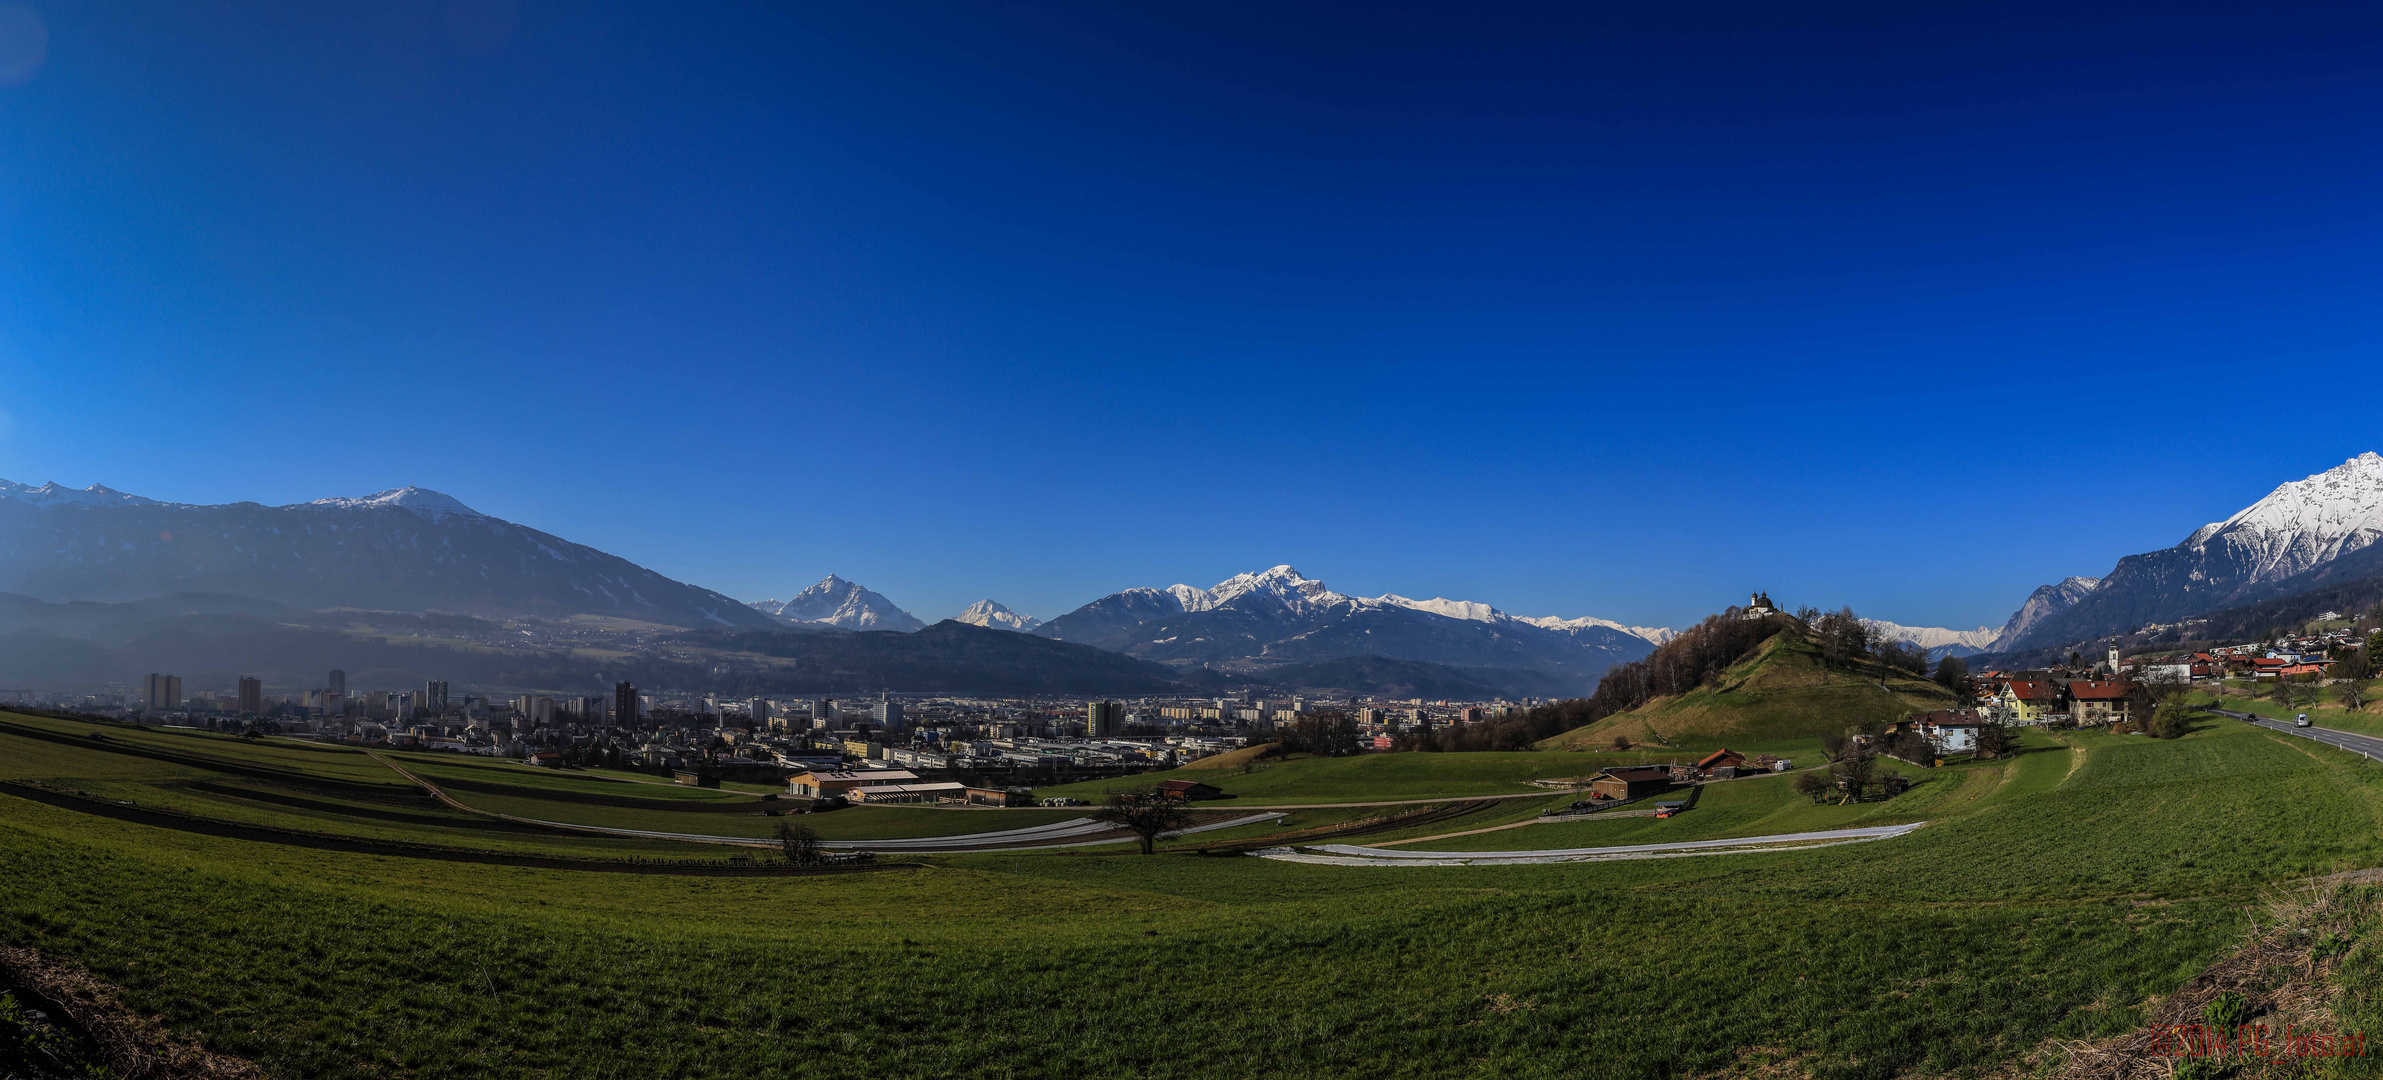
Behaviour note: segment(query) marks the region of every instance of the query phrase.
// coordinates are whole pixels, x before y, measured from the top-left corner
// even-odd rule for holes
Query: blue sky
[[[1093,6],[637,4],[486,0],[234,5],[65,0],[35,4],[47,50],[0,16],[0,478],[109,486],[176,501],[294,501],[414,483],[745,599],[787,594],[833,570],[934,619],[986,595],[1046,618],[1120,587],[1214,580],[1286,561],[1344,591],[1483,599],[1511,611],[1681,624],[1756,590],[1918,625],[1998,625],[2035,584],[2106,568],[2383,441],[2374,434],[2383,9],[1869,5],[1385,6],[1191,5],[1134,14]]]

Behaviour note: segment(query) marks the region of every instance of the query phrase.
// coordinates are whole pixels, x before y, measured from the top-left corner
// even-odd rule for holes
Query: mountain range
[[[1466,667],[1524,669],[1555,675],[1571,692],[1586,693],[1608,667],[1648,655],[1664,629],[1631,630],[1603,620],[1521,619],[1484,604],[1443,599],[1415,600],[1393,594],[1369,598],[1342,594],[1284,564],[1260,572],[1239,574],[1207,589],[1186,585],[1125,590],[1094,601],[1042,625],[1033,632],[1179,666],[1205,665],[1246,672],[1352,656],[1373,655]]]
[[[1947,656],[1969,656],[1986,651],[2001,634],[1988,626],[1966,631],[1934,627],[1911,627],[1876,619],[1862,619],[1863,623],[1879,638],[1916,645],[1927,650],[1931,659]]]
[[[130,601],[185,592],[231,593],[309,609],[358,608],[399,612],[435,611],[556,618],[592,615],[679,627],[773,625],[767,617],[721,594],[676,581],[611,554],[478,512],[444,494],[417,487],[396,488],[363,498],[331,498],[276,507],[247,502],[216,505],[172,504],[94,486],[76,491],[51,483],[38,488],[0,481],[0,590],[51,600]]]
[[[1997,652],[2055,648],[2383,575],[2383,463],[2383,456],[2368,451],[2324,472],[2283,484],[2231,517],[2197,528],[2172,548],[2124,557],[2100,579],[2076,577],[2036,590],[1993,646]]]

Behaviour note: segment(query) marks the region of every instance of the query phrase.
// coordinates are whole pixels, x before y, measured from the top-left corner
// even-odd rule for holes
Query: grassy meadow
[[[2135,1029],[2151,1002],[2238,944],[2250,910],[2286,879],[2383,865],[2383,769],[2329,748],[2214,719],[2177,742],[2098,734],[2034,737],[2016,759],[1926,771],[1900,800],[1814,808],[1776,776],[1711,785],[1683,817],[1530,825],[1419,846],[1577,846],[1926,820],[1930,825],[1897,840],[1804,851],[1613,863],[1502,867],[1350,868],[1178,853],[1146,858],[1109,849],[905,857],[914,866],[854,874],[726,876],[446,861],[383,851],[341,851],[163,828],[0,794],[0,940],[86,966],[171,1027],[285,1076],[1658,1077],[1736,1073],[1840,1078],[1996,1074],[2026,1065],[2050,1043]],[[110,729],[109,738],[178,754],[187,746],[280,781],[0,733],[0,780],[182,803],[194,815],[242,802],[304,832],[410,828],[421,842],[570,856],[609,838],[476,834],[468,825],[411,825],[339,811],[436,812],[372,772],[362,754]],[[1392,764],[1303,774],[1341,802],[1513,782],[1574,754],[1363,757]],[[1439,831],[1528,819],[1553,798],[1516,799]],[[216,794],[227,789],[318,799],[316,810]],[[1303,826],[1370,812],[1343,805],[1293,813]],[[2358,939],[2343,970],[2373,970],[2375,941]],[[718,850],[664,844],[655,859],[716,857]],[[536,803],[543,789],[526,783],[502,797]],[[1258,782],[1297,763],[1225,779]],[[1289,785],[1251,791],[1299,800]]]

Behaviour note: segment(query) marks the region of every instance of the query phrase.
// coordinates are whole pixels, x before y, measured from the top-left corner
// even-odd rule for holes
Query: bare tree
[[[1631,749],[1633,744],[1625,735],[1616,735],[1612,742],[1612,748],[1616,751],[1627,751]]]
[[[1992,760],[2008,757],[2017,752],[2017,737],[2008,726],[1998,722],[1987,722],[1979,726],[1975,741],[1975,752],[1977,757],[1984,760]]]
[[[790,863],[803,866],[814,865],[826,861],[826,853],[817,834],[807,826],[781,822],[777,829],[777,838],[785,856]]]
[[[2339,686],[2338,692],[2340,701],[2344,708],[2351,711],[2359,711],[2363,709],[2371,693],[2371,681],[2361,676],[2345,679]]]
[[[1793,790],[1809,798],[1814,805],[1819,805],[1835,788],[1830,779],[1818,770],[1801,772],[1792,783]]]
[[[1120,825],[1137,835],[1143,855],[1154,854],[1156,840],[1161,834],[1182,828],[1188,822],[1188,812],[1181,801],[1154,788],[1145,790],[1111,794],[1103,807],[1091,816],[1096,820]]]

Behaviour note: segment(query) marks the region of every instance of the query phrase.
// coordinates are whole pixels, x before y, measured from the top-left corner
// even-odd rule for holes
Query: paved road
[[[2206,711],[2240,720],[2248,721],[2265,728],[2310,739],[2356,753],[2379,762],[2383,762],[2383,738],[2318,727],[2298,728],[2289,722],[2276,720],[2248,712],[2209,707]]]
[[[1306,850],[1285,847],[1253,852],[1257,856],[1283,861],[1346,866],[1418,866],[1517,865],[1673,857],[1707,854],[1735,854],[1798,849],[1899,837],[1923,826],[1924,821],[1899,825],[1706,840],[1584,848],[1510,851],[1403,851],[1347,845],[1318,845]]]

